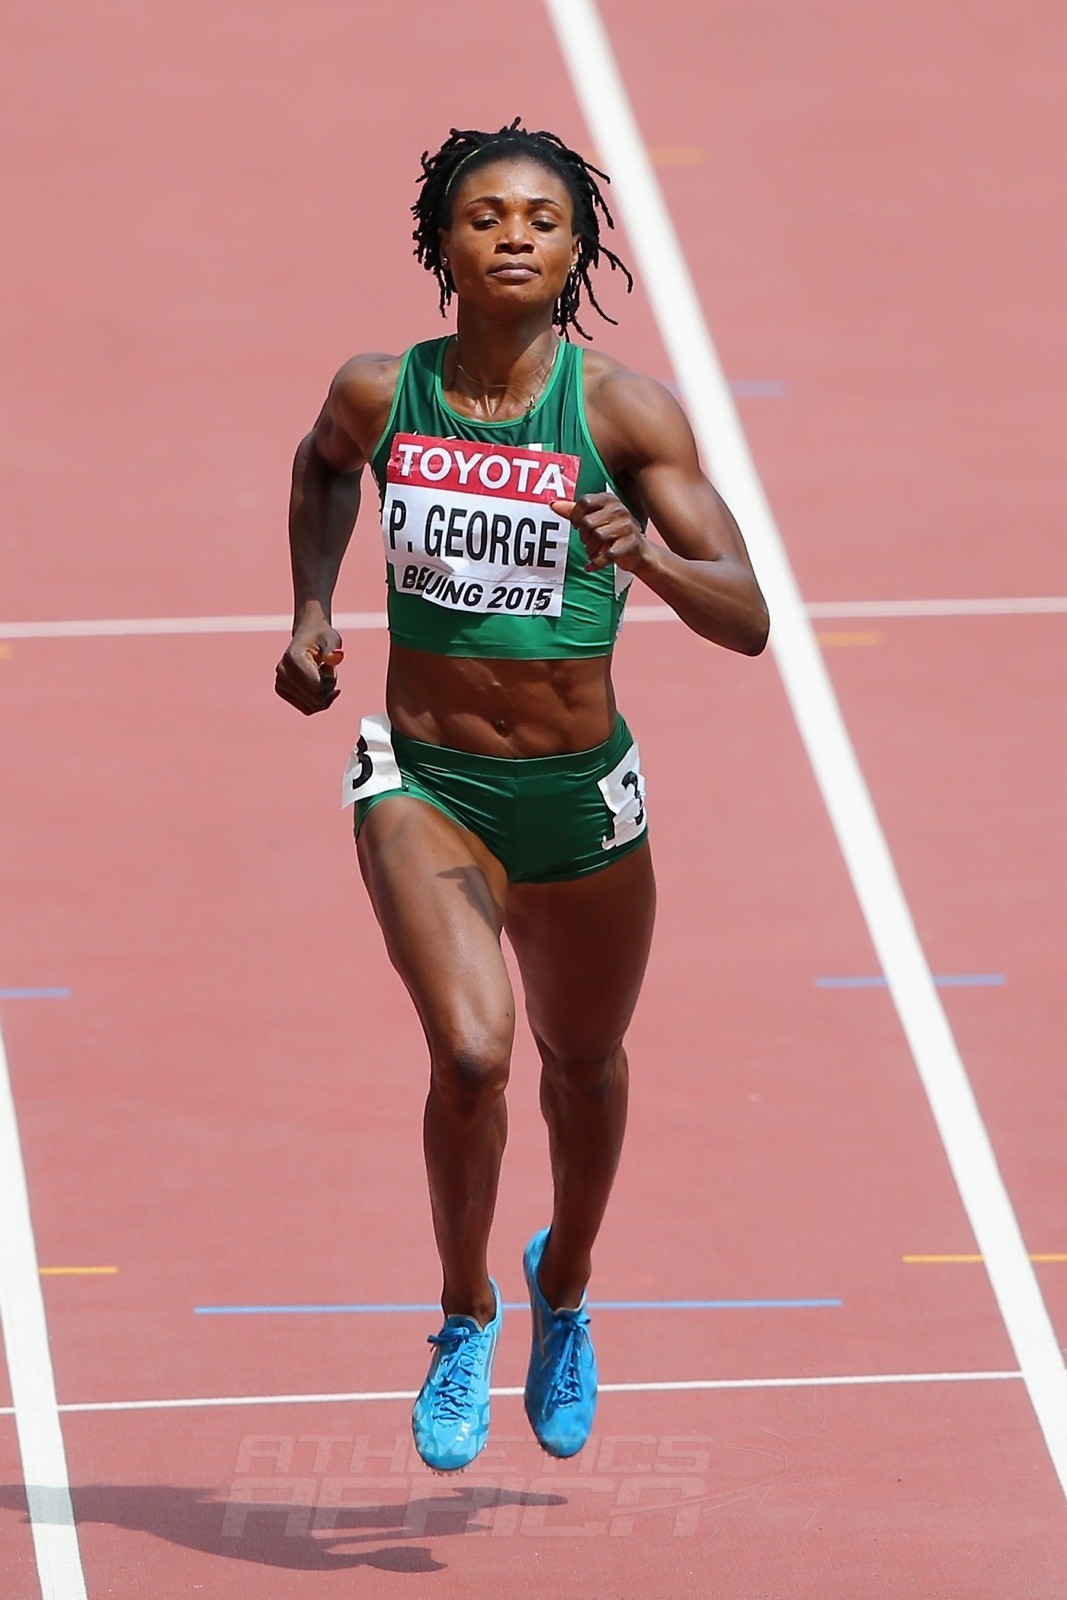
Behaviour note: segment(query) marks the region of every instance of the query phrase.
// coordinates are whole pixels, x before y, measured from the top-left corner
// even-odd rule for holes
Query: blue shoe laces
[[[428,1336],[427,1342],[442,1351],[442,1358],[433,1381],[433,1413],[447,1421],[461,1421],[470,1411],[471,1389],[477,1375],[478,1355],[475,1341],[485,1333],[463,1325],[444,1329],[438,1334]]]
[[[579,1312],[561,1317],[557,1312],[556,1330],[561,1339],[563,1347],[558,1359],[554,1364],[551,1387],[548,1396],[548,1405],[553,1408],[580,1403],[585,1397],[581,1375],[581,1355],[590,1342],[588,1331],[589,1317],[585,1312]]]

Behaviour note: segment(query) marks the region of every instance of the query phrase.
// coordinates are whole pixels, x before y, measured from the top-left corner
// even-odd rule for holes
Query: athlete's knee
[[[553,1050],[541,1042],[540,1051],[544,1076],[549,1085],[567,1095],[594,1102],[604,1101],[616,1090],[621,1079],[625,1080],[627,1066],[625,1053],[620,1044],[607,1050],[578,1052]]]
[[[505,1092],[509,1077],[511,1045],[510,1035],[485,1033],[450,1041],[439,1041],[431,1046],[431,1092],[447,1103],[452,1112],[461,1115],[475,1115]]]

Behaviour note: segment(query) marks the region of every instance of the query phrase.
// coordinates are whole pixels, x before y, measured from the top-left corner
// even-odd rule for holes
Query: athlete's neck
[[[489,319],[461,304],[458,308],[457,329],[454,342],[447,354],[444,374],[447,387],[452,387],[459,367],[468,383],[481,386],[484,391],[519,395],[532,390],[553,365],[559,340],[549,316],[540,311],[537,316],[501,325],[499,319]]]

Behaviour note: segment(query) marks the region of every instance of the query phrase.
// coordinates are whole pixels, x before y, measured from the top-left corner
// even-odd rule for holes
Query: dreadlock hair
[[[456,289],[449,269],[442,261],[439,231],[451,226],[450,193],[457,179],[498,158],[528,157],[563,180],[573,205],[573,230],[578,239],[578,259],[553,310],[553,323],[567,339],[571,326],[584,338],[590,338],[577,319],[583,291],[596,312],[607,322],[616,323],[599,305],[589,275],[604,257],[613,270],[621,270],[630,293],[634,279],[623,261],[600,241],[600,217],[611,228],[614,222],[596,179],[609,183],[608,176],[565,145],[553,132],[526,130],[518,119],[494,132],[451,129],[449,137],[436,153],[423,152],[420,194],[411,209],[417,225],[413,233],[416,259],[438,280],[440,309],[443,316]]]

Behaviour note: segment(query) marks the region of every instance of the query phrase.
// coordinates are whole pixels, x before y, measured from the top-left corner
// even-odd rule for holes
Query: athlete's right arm
[[[364,354],[348,362],[336,376],[313,431],[301,441],[294,460],[289,517],[289,539],[294,595],[293,638],[276,669],[275,692],[306,715],[326,709],[338,695],[335,668],[342,658],[342,638],[332,624],[331,609],[334,589],[360,504],[360,477],[387,419],[399,370],[397,357]]]

